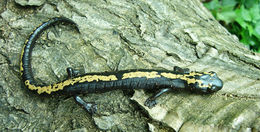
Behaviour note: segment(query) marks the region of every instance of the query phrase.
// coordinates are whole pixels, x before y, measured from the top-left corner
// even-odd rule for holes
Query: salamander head
[[[218,77],[216,73],[211,71],[211,72],[204,73],[201,75],[196,77],[196,83],[195,83],[191,85],[192,89],[193,90],[205,93],[210,93],[218,91],[223,88],[223,84],[222,80]]]

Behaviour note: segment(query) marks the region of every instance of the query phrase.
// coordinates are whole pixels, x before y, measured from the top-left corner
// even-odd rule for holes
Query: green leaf
[[[222,7],[220,11],[216,14],[216,18],[217,20],[221,20],[226,22],[228,25],[231,21],[232,23],[236,18],[236,14],[234,10],[232,9],[235,7],[231,6],[224,6],[226,7]]]
[[[243,20],[245,19],[241,19],[243,18],[239,16],[234,20],[244,29],[246,29],[247,25],[247,23]]]
[[[260,19],[256,24],[255,29],[254,27],[254,32],[253,33],[259,40],[260,42]]]
[[[252,35],[254,31],[254,29],[252,25],[248,24],[247,23],[247,28],[249,32],[249,36],[253,36]]]
[[[237,1],[235,0],[222,0],[222,6],[229,6],[234,7],[237,3]]]
[[[253,6],[259,4],[259,0],[244,0],[243,5],[248,9],[252,8]]]
[[[255,23],[259,20],[260,20],[260,8],[259,10],[260,6],[260,2],[259,4],[256,4],[252,6],[253,7],[249,9],[249,13],[250,13],[252,20],[253,18],[252,22]]]
[[[226,21],[224,22],[227,23],[227,24],[234,21],[236,17],[236,13],[233,11],[225,11],[223,12],[217,13],[216,18],[218,20]]]
[[[218,0],[212,0],[211,2],[204,4],[206,8],[208,8],[210,10],[215,10],[219,9],[221,5],[220,5]]]
[[[252,20],[249,12],[246,8],[245,10],[245,8],[243,5],[239,8],[241,9],[236,9],[236,12],[237,16],[241,16],[242,19],[246,21],[251,21]]]

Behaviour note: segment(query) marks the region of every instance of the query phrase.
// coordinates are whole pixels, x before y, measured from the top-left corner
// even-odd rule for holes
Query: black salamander
[[[20,66],[20,71],[24,85],[31,90],[35,90],[40,94],[45,93],[49,94],[53,93],[57,91],[62,91],[68,94],[73,95],[76,102],[80,105],[90,113],[96,112],[96,105],[93,103],[86,102],[79,97],[78,94],[83,93],[88,93],[101,92],[108,91],[116,89],[157,89],[158,91],[156,94],[150,97],[145,101],[145,105],[150,108],[156,104],[156,98],[162,94],[166,92],[170,91],[174,89],[185,89],[193,91],[198,91],[204,93],[210,93],[215,92],[219,90],[223,87],[223,83],[219,77],[217,76],[215,72],[202,72],[190,71],[186,68],[184,69],[175,66],[172,71],[162,70],[145,70],[143,69],[127,70],[111,72],[93,73],[89,73],[82,75],[77,75],[77,71],[67,67],[68,79],[57,83],[46,86],[37,85],[37,84],[34,80],[31,68],[31,54],[36,40],[43,31],[49,27],[59,22],[63,22],[75,25],[79,31],[76,23],[71,20],[67,18],[61,17],[56,17],[44,23],[35,29],[31,34],[28,40],[27,39],[21,53]]]

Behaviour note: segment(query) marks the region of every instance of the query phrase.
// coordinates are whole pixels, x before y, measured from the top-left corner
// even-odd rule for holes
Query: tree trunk
[[[169,1],[155,0],[138,1],[108,0],[62,0],[32,0],[28,1],[22,0],[1,0],[0,5],[0,25],[1,29],[0,44],[0,77],[0,93],[1,97],[0,104],[0,120],[0,130],[21,130],[52,131],[56,130],[65,131],[71,130],[88,131],[108,130],[113,131],[177,131],[224,130],[228,131],[233,130],[238,131],[253,130],[260,131],[260,55],[252,52],[242,46],[236,36],[232,35],[215,20],[207,9],[197,0],[173,0]],[[144,106],[144,101],[153,93],[136,90],[135,92],[118,90],[95,94],[81,95],[86,101],[98,103],[98,111],[96,115],[91,116],[76,104],[70,96],[59,93],[50,95],[40,95],[25,88],[22,84],[19,69],[19,60],[23,44],[35,27],[51,17],[63,16],[71,19],[79,25],[80,33],[76,32],[75,27],[65,24],[58,24],[45,31],[38,40],[32,55],[32,68],[36,81],[43,84],[50,84],[66,78],[66,68],[71,67],[79,69],[83,72],[95,72],[114,71],[128,69],[166,69],[170,70],[175,66],[184,67],[198,71],[215,71],[224,83],[223,89],[216,93],[203,95],[185,91],[178,91],[169,93],[159,98],[158,105],[151,109]]]

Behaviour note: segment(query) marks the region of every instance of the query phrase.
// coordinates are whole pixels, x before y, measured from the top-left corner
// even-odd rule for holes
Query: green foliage
[[[241,42],[248,46],[251,50],[255,51],[260,53],[260,0],[212,0],[211,2],[203,4],[212,12],[212,13],[214,17],[232,33],[238,36]]]

